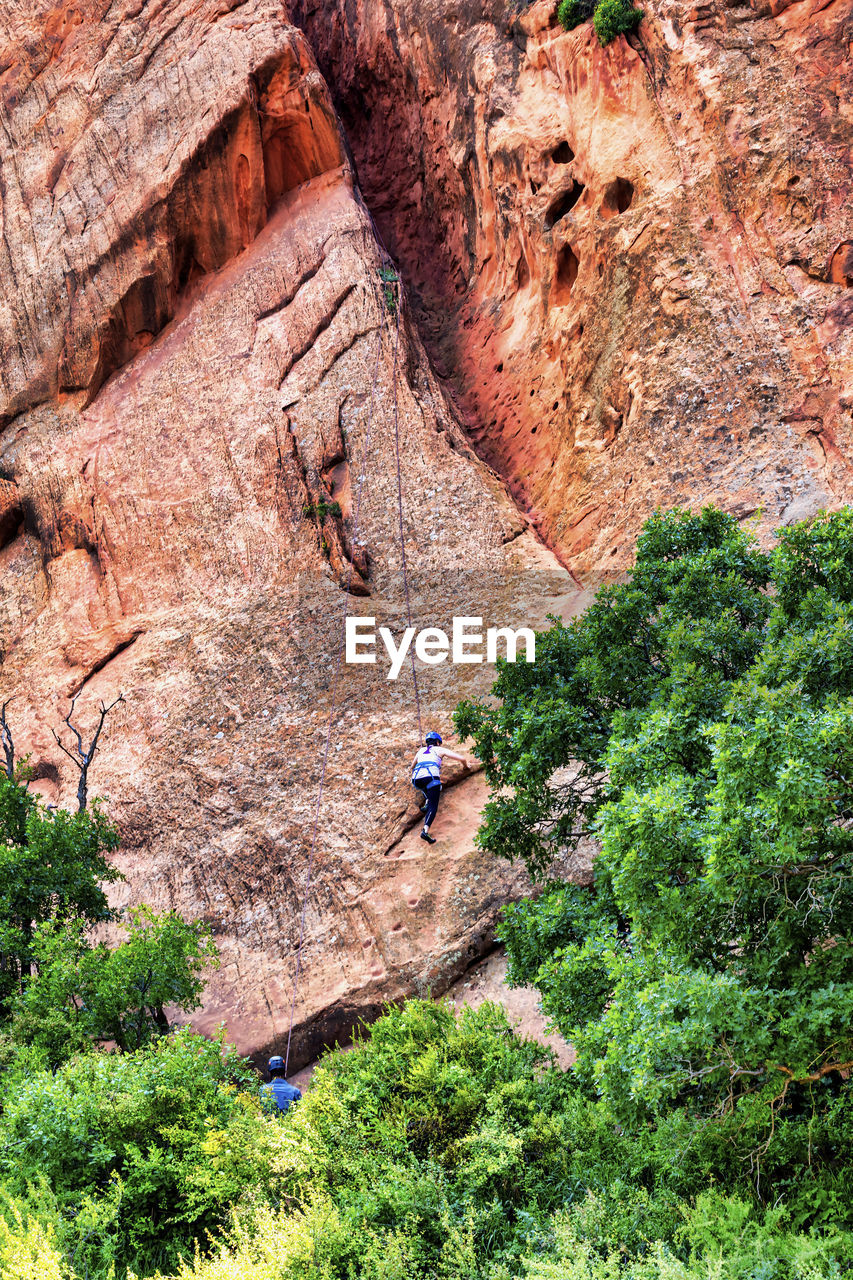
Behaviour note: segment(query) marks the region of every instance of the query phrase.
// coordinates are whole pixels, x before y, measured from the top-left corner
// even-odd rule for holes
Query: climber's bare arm
[[[436,751],[443,758],[460,762],[466,768],[471,768],[466,757],[442,747],[437,747]]]

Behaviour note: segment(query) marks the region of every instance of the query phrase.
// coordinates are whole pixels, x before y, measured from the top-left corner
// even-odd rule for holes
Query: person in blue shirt
[[[292,1103],[299,1101],[302,1097],[301,1091],[288,1083],[285,1077],[285,1061],[277,1055],[270,1058],[268,1065],[270,1082],[261,1085],[261,1099],[269,1105],[274,1102],[280,1112],[286,1112]]]

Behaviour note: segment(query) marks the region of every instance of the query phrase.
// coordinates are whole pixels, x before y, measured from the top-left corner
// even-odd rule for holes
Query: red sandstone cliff
[[[227,7],[179,0],[155,6],[89,4],[8,17],[0,40],[4,296],[0,468],[0,659],[19,747],[30,752],[41,791],[68,804],[75,784],[50,735],[75,694],[84,726],[99,700],[125,692],[92,779],[122,827],[123,896],[209,920],[224,957],[201,1021],[210,1027],[222,1016],[244,1049],[280,1046],[286,1033],[299,917],[338,652],[345,581],[351,576],[364,610],[397,629],[403,621],[393,427],[400,428],[406,546],[418,623],[446,623],[455,612],[539,619],[572,584],[525,531],[499,481],[473,456],[427,364],[403,299],[400,326],[382,296],[380,250],[353,181],[335,114],[304,37],[263,0]],[[523,883],[518,871],[489,865],[471,843],[480,784],[474,778],[450,795],[443,840],[432,850],[405,834],[416,820],[407,775],[418,731],[410,676],[390,685],[381,666],[342,669],[307,925],[296,1062],[389,998],[444,985],[487,945],[496,908]],[[445,668],[422,671],[423,714],[446,729],[449,711],[464,688],[486,687],[483,667],[459,681]],[[361,521],[355,529],[352,509],[363,474]],[[340,503],[342,516],[317,514],[323,501]]]
[[[244,1049],[280,1046],[285,1035],[299,919],[339,642],[344,583],[352,574],[360,611],[402,627],[394,432],[400,428],[405,538],[416,623],[445,625],[460,612],[517,624],[578,607],[571,581],[526,529],[501,482],[470,447],[494,463],[561,553],[583,569],[624,566],[640,521],[657,502],[715,500],[744,515],[762,506],[766,525],[848,497],[851,302],[849,2],[771,12],[665,3],[650,13],[635,42],[598,49],[587,26],[566,36],[545,0],[525,12],[379,0],[294,10],[306,37],[268,0],[84,1],[67,9],[47,2],[0,16],[0,424],[0,688],[45,795],[69,803],[74,784],[50,734],[75,693],[84,724],[99,698],[125,692],[93,778],[122,827],[123,897],[209,919],[224,956],[201,1025],[224,1018]],[[417,842],[407,776],[417,725],[410,677],[388,684],[383,668],[342,667],[298,1004],[297,1062],[385,1000],[443,985],[487,945],[497,906],[525,884],[517,870],[488,863],[472,846],[481,780],[452,788],[434,851]],[[423,718],[444,728],[457,698],[488,686],[488,668],[422,667]],[[350,164],[351,145],[361,186],[411,291],[398,326],[381,293],[382,253]],[[419,323],[443,381],[437,379],[418,338]],[[340,503],[342,516],[317,514],[322,501]],[[353,522],[363,472],[361,522]]]
[[[641,521],[655,505],[714,501],[742,516],[761,509],[764,529],[850,498],[853,313],[853,79],[849,58],[853,13],[849,0],[737,3],[654,0],[635,36],[600,49],[589,22],[567,34],[556,21],[556,0],[541,0],[527,9],[493,0],[461,5],[451,0],[295,0],[295,10],[327,75],[357,161],[359,180],[386,240],[416,294],[430,351],[455,390],[473,437],[536,514],[548,538],[579,568],[626,565]]]

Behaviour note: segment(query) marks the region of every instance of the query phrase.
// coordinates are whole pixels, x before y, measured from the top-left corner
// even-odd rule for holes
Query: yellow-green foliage
[[[56,1247],[54,1233],[50,1225],[45,1225],[30,1215],[25,1216],[17,1204],[11,1202],[7,1205],[5,1217],[0,1214],[0,1280],[73,1280],[73,1276]]]
[[[175,1280],[292,1280],[309,1280],[318,1274],[315,1268],[318,1252],[322,1252],[322,1242],[339,1234],[345,1229],[333,1206],[323,1204],[309,1210],[292,1213],[276,1212],[269,1208],[258,1210],[250,1231],[242,1221],[236,1223],[227,1243],[210,1258],[202,1258],[197,1252],[194,1261],[181,1265]]]
[[[730,1186],[740,1174],[729,1143],[686,1115],[627,1133],[604,1104],[584,1096],[573,1077],[551,1067],[547,1050],[514,1036],[503,1012],[491,1005],[461,1013],[428,1001],[413,1001],[384,1017],[352,1052],[332,1056],[317,1070],[304,1100],[285,1115],[263,1113],[239,1062],[228,1062],[221,1047],[184,1032],[138,1054],[84,1059],[56,1073],[30,1073],[9,1090],[0,1122],[0,1164],[20,1211],[5,1217],[24,1270],[2,1272],[0,1280],[132,1280],[133,1276],[176,1280],[618,1280],[691,1280],[842,1280],[835,1261],[853,1254],[849,1236],[804,1234],[782,1209],[766,1210],[750,1200],[750,1184],[742,1177],[743,1200],[700,1193],[711,1183]],[[29,1213],[40,1222],[20,1244]],[[841,1221],[848,1207],[839,1203],[833,1213]]]
[[[557,1214],[554,1224],[554,1249],[546,1256],[525,1260],[524,1280],[760,1280],[839,1280],[843,1273],[836,1262],[830,1258],[826,1242],[798,1233],[789,1233],[780,1224],[781,1215],[771,1210],[761,1222],[752,1207],[737,1198],[708,1193],[697,1198],[696,1206],[685,1210],[685,1223],[677,1238],[676,1249],[657,1241],[641,1257],[629,1257],[623,1248],[597,1246],[587,1238],[584,1219],[601,1211],[592,1194],[576,1212]]]

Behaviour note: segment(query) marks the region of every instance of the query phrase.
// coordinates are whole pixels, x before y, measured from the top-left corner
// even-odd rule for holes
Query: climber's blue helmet
[[[425,741],[426,745],[440,745],[442,741],[441,735],[435,731],[429,731],[425,737]]]
[[[285,1066],[284,1059],[280,1056],[277,1055],[270,1058],[268,1064],[268,1070],[271,1072],[275,1070],[284,1070]]]

